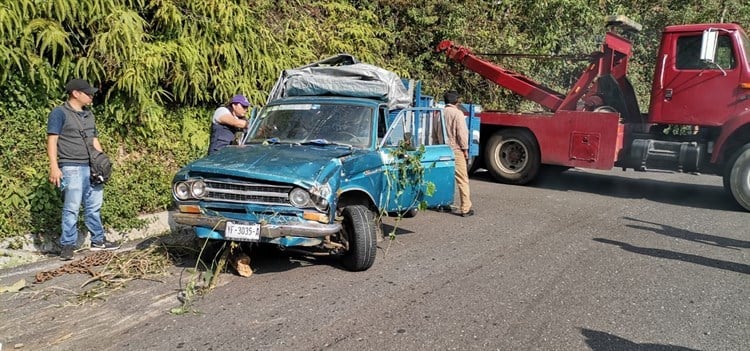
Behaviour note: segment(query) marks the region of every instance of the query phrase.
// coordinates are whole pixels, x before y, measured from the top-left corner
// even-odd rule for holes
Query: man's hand
[[[462,150],[464,157],[464,158],[468,160],[469,156],[468,155],[468,150]]]
[[[60,187],[62,176],[62,172],[59,167],[56,167],[52,168],[51,166],[49,174],[49,182],[57,187]]]

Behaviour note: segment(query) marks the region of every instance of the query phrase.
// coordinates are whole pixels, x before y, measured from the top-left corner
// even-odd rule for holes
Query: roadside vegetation
[[[94,110],[103,147],[115,159],[115,175],[106,187],[103,219],[107,227],[122,232],[144,225],[136,216],[167,209],[171,202],[170,180],[177,168],[205,154],[208,144],[209,118],[212,110],[237,92],[245,94],[256,105],[262,105],[280,71],[343,52],[398,73],[403,77],[423,80],[426,92],[437,96],[445,89],[462,91],[465,101],[480,103],[487,108],[532,110],[541,108],[520,100],[509,92],[451,64],[431,50],[441,39],[450,39],[564,93],[583,68],[585,61],[503,58],[491,54],[512,53],[551,55],[582,55],[597,50],[605,15],[623,14],[644,25],[644,31],[631,37],[636,45],[631,74],[643,110],[646,106],[660,29],[665,25],[695,22],[738,22],[750,30],[750,9],[743,0],[706,1],[673,1],[557,0],[532,2],[519,0],[457,2],[444,0],[424,0],[418,7],[405,0],[252,1],[154,0],[19,0],[0,3],[0,221],[0,238],[11,238],[30,233],[39,234],[39,240],[54,240],[59,232],[60,194],[47,182],[46,122],[49,111],[64,100],[63,84],[72,77],[85,78],[102,90],[95,99]]]

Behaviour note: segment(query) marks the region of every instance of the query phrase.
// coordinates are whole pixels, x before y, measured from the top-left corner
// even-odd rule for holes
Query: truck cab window
[[[727,35],[720,35],[718,39],[717,48],[716,59],[716,63],[722,68],[726,69],[730,69],[735,68],[736,64],[735,56],[734,52],[733,45],[731,38]]]
[[[379,110],[378,122],[377,129],[377,135],[378,141],[382,140],[382,139],[385,135],[387,131],[387,126],[386,117],[388,114],[387,109],[381,107]]]
[[[389,147],[393,147],[398,146],[400,142],[404,140],[407,135],[405,124],[404,114],[399,114],[397,118],[393,121],[389,127],[389,131],[386,133],[385,140],[383,145]]]
[[[736,64],[735,56],[731,38],[727,35],[720,35],[717,42],[716,59],[716,64],[711,64],[700,60],[700,53],[702,36],[698,35],[678,37],[677,43],[676,64],[676,69],[691,70],[696,70],[719,69],[720,66],[723,69],[730,69],[735,68]]]

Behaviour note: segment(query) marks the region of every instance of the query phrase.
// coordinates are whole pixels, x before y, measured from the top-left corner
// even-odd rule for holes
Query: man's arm
[[[455,126],[455,135],[457,146],[463,151],[464,158],[468,159],[469,137],[468,127],[467,126],[465,116],[463,113],[456,109],[454,116]]]
[[[235,118],[233,115],[229,114],[225,114],[218,118],[219,123],[237,128],[245,128],[249,125],[249,121],[247,119],[243,119]]]
[[[49,160],[49,181],[57,187],[59,187],[62,176],[62,173],[59,167],[57,157],[57,142],[60,136],[56,134],[48,134],[47,143],[47,153]]]

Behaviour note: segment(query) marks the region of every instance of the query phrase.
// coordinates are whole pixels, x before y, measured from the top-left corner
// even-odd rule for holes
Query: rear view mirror
[[[715,63],[716,54],[718,38],[718,30],[709,28],[703,32],[702,39],[700,55],[700,60],[706,62]]]

